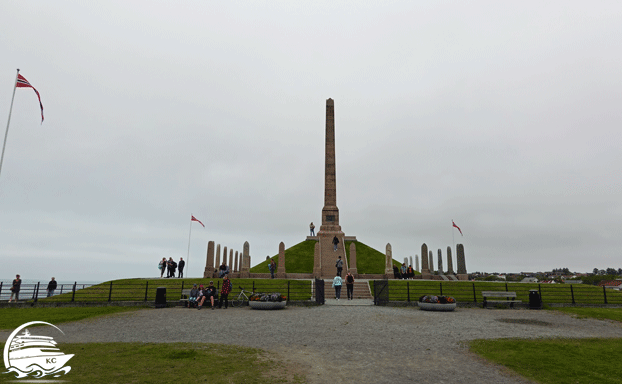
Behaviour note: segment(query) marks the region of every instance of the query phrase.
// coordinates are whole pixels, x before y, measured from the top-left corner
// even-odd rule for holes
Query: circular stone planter
[[[423,310],[434,311],[453,311],[456,307],[456,303],[445,303],[447,304],[436,303],[418,302],[418,306]]]
[[[286,304],[286,301],[278,302],[274,302],[264,301],[266,302],[258,301],[251,301],[250,300],[249,305],[252,309],[259,309],[268,310],[277,309],[281,309],[285,308]]]

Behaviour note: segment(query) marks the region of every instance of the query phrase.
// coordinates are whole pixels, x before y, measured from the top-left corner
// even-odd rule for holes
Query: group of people
[[[165,257],[158,263],[158,268],[161,272],[161,279],[163,276],[165,271],[167,271],[167,278],[173,277],[174,279],[177,269],[178,271],[178,278],[183,278],[183,270],[185,265],[185,261],[180,257],[179,263],[175,262],[171,256],[167,262]]]
[[[206,287],[202,284],[198,286],[195,283],[189,294],[189,307],[192,308],[196,307],[199,311],[207,302],[211,305],[211,309],[214,310],[217,302],[219,310],[223,305],[226,310],[228,307],[228,295],[232,289],[232,284],[227,275],[224,275],[222,286],[220,290],[220,297],[217,289],[214,285],[213,281],[210,281],[208,286]]]
[[[340,275],[340,273],[336,275],[332,282],[332,286],[335,290],[335,296],[336,300],[340,300],[341,290],[342,286],[345,280],[347,291],[347,300],[353,300],[354,277],[348,270],[348,272],[344,280]]]
[[[413,279],[415,275],[412,265],[409,265],[407,268],[405,263],[403,263],[400,268],[394,265],[393,268],[394,278],[399,279]]]
[[[19,299],[19,293],[21,289],[22,279],[21,281],[21,277],[18,273],[15,278],[12,282],[11,289],[10,287],[11,294],[10,298],[7,302],[13,302],[11,301],[17,302]],[[47,297],[53,296],[54,292],[57,287],[57,282],[53,276],[48,284],[46,289],[47,293]]]

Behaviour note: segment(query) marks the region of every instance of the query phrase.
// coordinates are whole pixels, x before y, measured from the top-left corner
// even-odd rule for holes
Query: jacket
[[[333,280],[332,287],[339,286],[343,285],[342,284],[342,278],[339,276],[335,276],[335,278]]]

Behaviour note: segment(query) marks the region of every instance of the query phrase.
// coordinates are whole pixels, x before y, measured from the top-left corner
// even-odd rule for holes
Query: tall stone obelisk
[[[334,101],[329,98],[326,102],[326,126],[325,149],[325,182],[324,205],[322,212],[322,222],[318,235],[320,244],[321,274],[322,277],[334,277],[336,272],[335,264],[340,255],[343,262],[343,277],[348,269],[345,252],[344,235],[339,224],[339,212],[336,201],[336,173],[335,150],[335,132],[334,109]],[[334,249],[333,240],[336,236],[339,242],[336,252]]]

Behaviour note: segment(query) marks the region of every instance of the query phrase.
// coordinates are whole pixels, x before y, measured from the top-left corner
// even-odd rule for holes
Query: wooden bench
[[[491,303],[496,304],[509,304],[510,308],[513,308],[515,303],[521,303],[521,300],[516,300],[516,292],[498,291],[482,291],[483,303],[483,308],[487,308],[487,304]],[[490,300],[487,298],[505,298],[505,300]]]
[[[188,307],[189,297],[191,290],[192,289],[185,289],[183,290],[182,291],[180,300],[180,304],[185,307]]]

